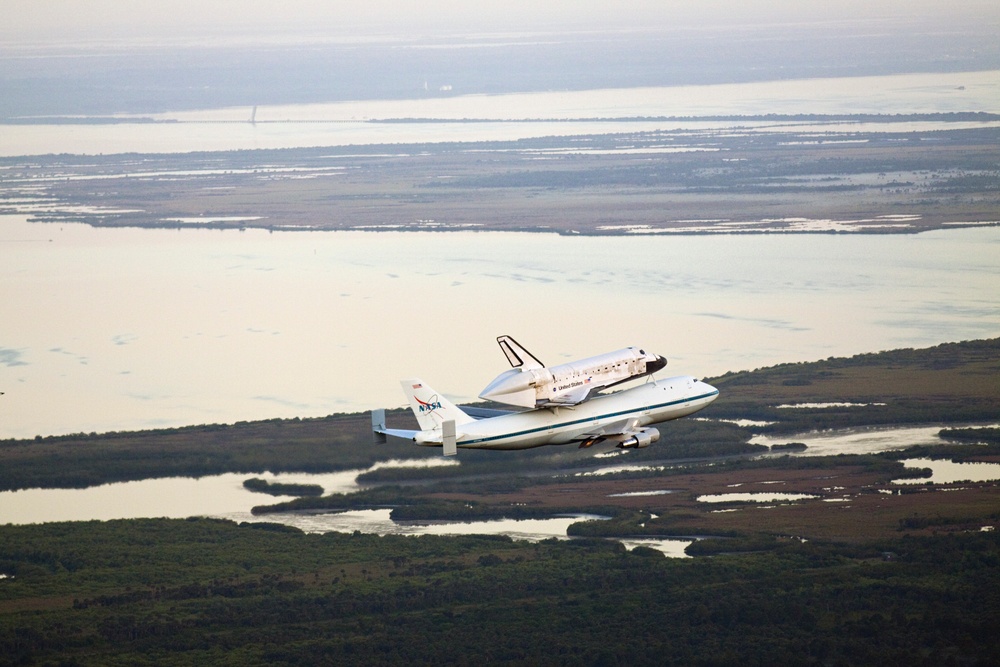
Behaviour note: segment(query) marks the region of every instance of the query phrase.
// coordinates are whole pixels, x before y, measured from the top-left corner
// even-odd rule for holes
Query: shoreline
[[[720,236],[801,235],[914,235],[928,232],[999,227],[1000,220],[959,222],[945,222],[919,227],[864,228],[790,229],[776,225],[764,226],[754,221],[726,223],[732,225],[746,225],[746,228],[728,228],[715,231],[707,229],[690,230],[683,228],[645,228],[641,230],[599,230],[552,229],[543,227],[509,228],[494,226],[472,226],[456,227],[434,226],[368,226],[329,228],[286,225],[257,225],[247,224],[238,226],[216,223],[190,224],[151,223],[141,224],[103,224],[83,219],[38,219],[29,217],[28,222],[32,224],[82,224],[101,229],[198,230],[225,231],[244,231],[252,229],[276,233],[337,233],[350,232],[373,233],[501,233],[553,234],[563,237],[629,237]],[[835,226],[849,223],[854,221],[829,221]],[[23,215],[23,213],[5,213],[0,210],[0,215]]]

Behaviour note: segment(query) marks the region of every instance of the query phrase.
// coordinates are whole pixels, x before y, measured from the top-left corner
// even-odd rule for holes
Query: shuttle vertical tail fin
[[[401,385],[409,400],[410,406],[422,430],[430,430],[441,428],[444,422],[453,421],[455,425],[469,424],[475,420],[443,396],[442,396],[417,377],[400,381]]]
[[[508,335],[502,335],[496,339],[512,367],[524,370],[530,370],[544,368],[544,364]]]

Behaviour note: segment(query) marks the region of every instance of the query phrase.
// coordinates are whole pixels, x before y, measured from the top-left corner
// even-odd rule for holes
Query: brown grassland
[[[33,220],[80,221],[102,226],[215,227],[344,230],[483,230],[599,234],[623,234],[638,226],[645,233],[727,231],[803,231],[800,220],[837,221],[841,230],[875,233],[914,232],[956,225],[997,224],[1000,207],[997,164],[1000,128],[948,129],[947,122],[920,132],[863,131],[828,134],[790,120],[786,128],[758,131],[751,124],[723,130],[646,132],[494,142],[321,148],[170,155],[6,158],[0,184],[0,208],[14,212],[34,197],[44,203],[43,213],[31,208]],[[22,204],[2,205],[5,192]],[[883,122],[907,120],[903,117],[879,117]],[[992,116],[973,114],[977,120],[995,120]],[[25,198],[25,185],[37,188]]]

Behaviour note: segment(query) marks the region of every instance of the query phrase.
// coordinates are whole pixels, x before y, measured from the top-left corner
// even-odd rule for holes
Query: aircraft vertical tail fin
[[[442,427],[445,421],[452,421],[456,425],[471,423],[475,420],[443,396],[418,378],[413,378],[400,381],[401,385],[409,400],[410,406],[422,430],[431,430]]]
[[[496,339],[512,367],[524,370],[530,370],[544,368],[544,364],[508,335],[502,335]]]

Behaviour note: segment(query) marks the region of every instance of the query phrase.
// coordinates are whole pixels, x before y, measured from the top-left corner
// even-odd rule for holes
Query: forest
[[[975,532],[937,537],[906,537],[860,546],[790,540],[760,552],[669,560],[656,551],[597,540],[518,542],[496,537],[381,537],[357,534],[306,535],[282,526],[191,519],[57,524],[0,528],[0,665],[42,664],[163,665],[218,664],[256,665],[397,664],[772,665],[906,664],[911,665],[985,665],[1000,662],[1000,576],[1000,538],[996,532]]]

